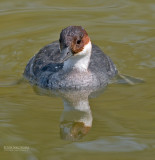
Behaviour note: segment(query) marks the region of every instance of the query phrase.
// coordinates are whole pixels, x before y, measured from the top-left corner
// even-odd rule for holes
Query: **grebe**
[[[69,26],[61,31],[59,41],[56,41],[44,47],[35,55],[31,58],[26,67],[24,73],[24,77],[32,83],[44,88],[55,89],[84,89],[100,87],[108,85],[109,80],[117,74],[117,70],[111,59],[101,51],[101,49],[95,45],[91,43],[90,39],[86,31],[80,26]]]

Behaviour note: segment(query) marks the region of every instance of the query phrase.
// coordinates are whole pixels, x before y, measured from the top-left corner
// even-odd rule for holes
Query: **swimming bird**
[[[33,84],[37,85],[43,88],[56,89],[86,89],[99,88],[107,85],[110,79],[114,77],[118,72],[115,66],[110,57],[105,54],[98,46],[92,44],[89,36],[85,29],[80,26],[69,26],[61,31],[59,41],[55,41],[49,44],[44,47],[36,54],[31,58],[26,67],[23,76]]]

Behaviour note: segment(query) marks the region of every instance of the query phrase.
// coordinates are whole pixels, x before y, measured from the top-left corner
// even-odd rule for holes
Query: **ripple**
[[[129,137],[113,136],[115,137],[111,137],[104,139],[100,139],[92,141],[87,142],[83,142],[79,143],[79,142],[74,143],[74,146],[80,149],[88,151],[99,152],[128,152],[141,151],[149,147],[148,146],[148,145],[137,142],[136,143],[136,139]]]

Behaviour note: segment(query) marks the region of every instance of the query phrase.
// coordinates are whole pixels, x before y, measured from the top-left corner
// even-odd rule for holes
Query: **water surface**
[[[52,1],[48,0],[31,2],[30,0],[17,1],[1,0],[0,5],[0,157],[5,160],[14,159],[19,160],[23,159],[32,160],[42,159],[46,160],[51,159],[79,159],[83,160],[88,159],[107,159],[105,160],[120,159],[153,160],[155,156],[155,93],[154,89],[155,69],[155,52],[154,37],[155,33],[154,29],[155,25],[155,4],[153,0],[145,1],[131,0],[105,1],[101,0],[97,1],[90,0],[68,1]],[[112,58],[117,67],[120,72],[134,77],[138,77],[144,79],[145,83],[134,85],[110,84],[103,93],[93,98],[87,99],[88,94],[80,103],[87,107],[85,111],[73,110],[64,108],[64,100],[60,97],[37,91],[28,82],[17,83],[22,77],[23,71],[29,59],[43,46],[59,38],[59,34],[62,29],[70,25],[82,25],[87,31],[93,43],[97,44],[106,53]],[[83,134],[76,139],[68,138],[62,136],[61,127],[69,127],[74,125],[75,132],[80,129]],[[30,148],[25,151],[6,151],[3,146],[27,146]],[[87,121],[87,128],[84,128],[81,123],[72,123],[82,118],[83,116]]]

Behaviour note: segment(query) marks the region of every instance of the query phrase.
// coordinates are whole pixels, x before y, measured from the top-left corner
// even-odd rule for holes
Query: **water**
[[[80,1],[32,1],[28,0],[18,1],[1,0],[0,5],[0,157],[5,160],[14,159],[19,160],[23,159],[32,160],[42,159],[46,160],[51,159],[57,160],[58,159],[106,159],[110,160],[115,159],[120,159],[153,160],[155,156],[155,94],[154,89],[155,69],[155,63],[154,30],[155,24],[154,20],[155,16],[154,12],[155,8],[155,4],[153,0],[145,1],[131,0],[105,1],[101,0],[97,1],[88,0]],[[134,85],[116,84],[111,84],[106,88],[104,92],[92,98],[87,99],[88,93],[83,93],[82,99],[75,93],[71,93],[72,99],[70,95],[60,96],[55,96],[50,94],[45,91],[41,91],[33,87],[28,82],[17,83],[22,77],[23,71],[29,59],[43,46],[59,38],[59,34],[62,29],[70,25],[82,25],[87,31],[93,43],[97,44],[112,58],[120,72],[124,74],[143,79],[146,82]],[[86,107],[81,110],[74,110],[73,105],[80,106]],[[23,151],[21,147],[29,147]],[[84,127],[82,122],[86,123],[87,127]],[[65,99],[70,98],[70,103]],[[6,148],[12,147],[12,151]],[[19,150],[13,148],[16,146]]]

